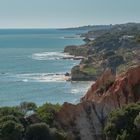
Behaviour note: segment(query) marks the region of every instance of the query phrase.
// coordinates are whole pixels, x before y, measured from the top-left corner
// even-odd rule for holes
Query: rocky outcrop
[[[69,46],[66,46],[64,50],[64,53],[67,53],[71,55],[77,56],[81,56],[86,57],[88,55],[89,47],[90,46],[84,45],[79,46],[73,45]]]
[[[86,72],[83,71],[80,65],[76,65],[78,66],[74,66],[71,70],[71,80],[74,81],[95,81],[97,78],[97,73],[96,75],[94,74],[90,74]]]
[[[70,133],[71,135],[68,137],[73,137],[73,139],[70,138],[70,140],[74,140],[78,139],[85,140],[102,140],[103,135],[102,134],[102,129],[104,125],[103,122],[102,109],[100,105],[92,103],[93,102],[85,102],[75,105],[73,105],[65,102],[61,110],[58,115],[57,115],[55,124],[59,129],[63,129]]]
[[[76,139],[85,140],[104,140],[105,138],[102,133],[104,126],[108,113],[117,108],[119,108],[129,103],[140,101],[140,66],[135,66],[137,67],[130,68],[125,74],[119,75],[115,77],[110,70],[105,71],[105,72],[96,82],[96,83],[91,86],[86,95],[82,98],[80,103],[76,105],[68,104],[70,103],[65,103],[60,111],[57,115],[56,117],[55,124],[58,128],[66,130],[71,134],[70,140]],[[114,81],[110,84],[107,84],[106,85],[107,81]],[[105,87],[104,90],[101,90],[102,86]]]

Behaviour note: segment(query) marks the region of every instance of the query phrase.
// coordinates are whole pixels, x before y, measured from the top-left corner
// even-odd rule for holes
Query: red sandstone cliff
[[[83,98],[82,98],[80,103],[76,105],[68,104],[70,103],[65,103],[56,118],[55,124],[56,124],[58,128],[62,128],[69,131],[70,132],[75,136],[76,136],[82,140],[103,140],[102,132],[106,118],[109,112],[110,112],[114,109],[121,107],[127,104],[132,102],[136,102],[140,100],[140,66],[136,66],[136,67],[131,68],[124,74],[116,76],[117,77],[113,76],[110,70],[108,70],[97,80],[95,84],[94,83]],[[113,81],[111,85],[108,86],[102,93],[100,89],[102,85],[106,85],[106,82],[109,80]],[[71,137],[70,140],[74,139],[76,139]]]
[[[140,66],[136,66],[129,69],[125,74],[119,75],[113,78],[113,77],[109,71],[105,72],[102,77],[98,79],[96,83],[92,85],[92,86],[87,93],[81,100],[81,102],[86,101],[93,101],[99,103],[106,102],[106,104],[109,104],[114,107],[120,107],[126,104],[133,102],[137,102],[140,98]],[[114,79],[114,81],[113,85],[110,86],[108,90],[103,93],[101,95],[97,92],[101,85],[102,85],[109,79]]]

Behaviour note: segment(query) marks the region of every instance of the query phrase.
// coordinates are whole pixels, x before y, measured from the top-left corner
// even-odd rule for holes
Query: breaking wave
[[[4,75],[6,74],[3,75],[3,79],[10,81],[19,82],[64,82],[70,78],[70,77],[65,76],[65,74],[59,73],[58,74],[52,73],[29,73],[25,74],[8,74]]]
[[[71,59],[72,56],[66,53],[58,52],[43,52],[39,53],[36,53],[32,54],[32,59],[37,60],[57,60],[62,59],[68,57],[66,58],[70,57]]]

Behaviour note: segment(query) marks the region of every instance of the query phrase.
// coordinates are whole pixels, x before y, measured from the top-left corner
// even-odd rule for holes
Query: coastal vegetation
[[[67,134],[63,131],[57,130],[53,125],[53,121],[55,117],[55,113],[62,107],[58,104],[55,105],[47,103],[40,107],[38,107],[33,103],[24,102],[19,105],[20,106],[12,107],[1,107],[0,110],[0,140],[45,140],[65,140],[67,136]]]
[[[92,67],[89,66],[87,66],[83,68],[82,71],[87,74],[89,75],[93,75],[96,74],[96,69],[95,68],[91,66]]]
[[[109,114],[108,119],[106,125],[104,129],[105,134],[108,138],[110,140],[138,140],[140,136],[140,103],[135,103],[137,104],[131,104],[127,106],[120,109],[115,110]]]
[[[36,112],[37,116],[37,117],[40,121],[45,123],[51,125],[54,119],[56,114],[61,108],[62,107],[58,104],[55,105],[48,103],[44,104],[43,106],[39,107],[38,108]]]
[[[0,110],[0,136],[1,140],[53,140],[67,140],[67,132],[64,132],[64,130],[59,130],[53,126],[54,116],[49,114],[51,113],[49,112],[59,111],[60,107],[60,105],[54,105],[46,103],[42,106],[36,109],[39,109],[38,113],[39,115],[44,117],[38,119],[36,115],[36,111],[32,114],[30,114],[27,118],[26,114],[23,114],[21,110],[17,110],[17,107],[1,107]],[[140,136],[140,103],[134,103],[126,106],[122,108],[112,111],[108,116],[107,121],[104,128],[104,134],[108,140],[138,140]],[[106,87],[102,90],[108,90],[105,88],[107,88],[113,84],[113,81],[107,81],[107,83],[103,86]],[[28,103],[31,104],[33,103]],[[48,120],[49,117],[49,122]],[[50,120],[51,117],[51,122]]]

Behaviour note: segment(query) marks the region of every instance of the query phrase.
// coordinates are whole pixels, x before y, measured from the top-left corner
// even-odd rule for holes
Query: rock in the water
[[[65,73],[65,76],[70,76],[70,73],[66,72],[68,73]]]

